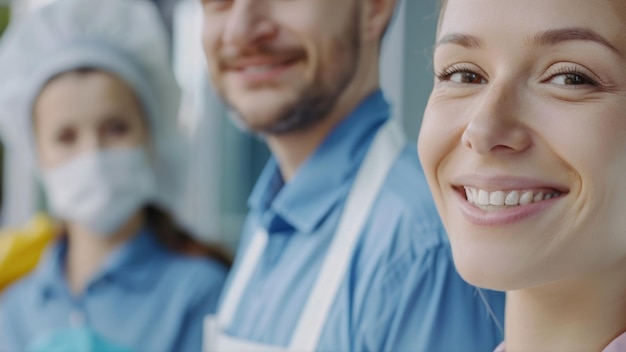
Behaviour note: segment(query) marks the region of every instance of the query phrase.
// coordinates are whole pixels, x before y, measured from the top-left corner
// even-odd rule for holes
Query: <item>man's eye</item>
[[[233,2],[235,0],[201,0],[201,3],[204,7],[204,5],[223,6]]]

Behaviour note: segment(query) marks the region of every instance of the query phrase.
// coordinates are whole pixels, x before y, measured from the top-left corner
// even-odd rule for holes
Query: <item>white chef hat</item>
[[[33,112],[35,100],[43,87],[51,78],[64,72],[84,68],[99,69],[113,74],[125,81],[138,96],[146,113],[156,155],[155,166],[159,192],[158,203],[172,211],[176,210],[184,181],[182,172],[185,168],[183,141],[176,125],[176,116],[179,110],[180,90],[171,68],[168,35],[155,5],[144,0],[59,0],[10,25],[0,41],[0,130],[6,147],[24,157],[31,166],[36,166]]]

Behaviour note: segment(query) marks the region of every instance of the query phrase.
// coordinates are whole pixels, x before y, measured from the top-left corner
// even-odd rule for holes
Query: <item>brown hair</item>
[[[437,34],[439,33],[441,24],[443,19],[443,17],[447,4],[448,1],[446,0],[441,0],[439,1],[440,9],[439,16],[437,26]]]
[[[224,248],[217,245],[201,243],[197,241],[188,233],[179,226],[176,223],[169,213],[155,206],[151,205],[145,208],[146,224],[154,231],[154,235],[161,244],[178,253],[186,255],[210,257],[225,265],[226,267],[230,267],[232,263],[232,255]]]
[[[169,213],[153,205],[149,205],[144,208],[145,224],[153,231],[152,234],[160,244],[173,252],[187,256],[204,257],[214,259],[228,268],[232,266],[233,257],[232,253],[225,248],[216,244],[207,244],[201,243],[196,240],[188,233],[179,226],[176,223]],[[61,220],[58,224],[57,238],[66,239],[68,234],[67,222]]]
[[[442,14],[445,9],[447,4],[447,0],[440,0],[439,2],[440,4],[440,8]]]

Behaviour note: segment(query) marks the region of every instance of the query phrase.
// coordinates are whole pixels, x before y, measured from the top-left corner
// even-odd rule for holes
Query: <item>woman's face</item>
[[[56,77],[45,86],[37,99],[34,107],[37,148],[40,166],[44,170],[49,170],[77,156],[107,148],[120,147],[134,147],[147,144],[148,133],[141,108],[135,95],[128,85],[113,75],[99,71],[89,71],[87,72],[69,72]]]
[[[576,279],[615,268],[626,260],[626,68],[626,2],[622,0],[449,0],[440,25],[434,57],[435,84],[427,106],[419,141],[419,153],[439,210],[451,240],[455,262],[461,274],[469,281],[480,286],[506,290],[534,287],[562,280]]]

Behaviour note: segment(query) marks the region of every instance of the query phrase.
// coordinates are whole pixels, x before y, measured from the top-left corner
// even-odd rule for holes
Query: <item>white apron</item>
[[[232,282],[231,286],[217,315],[205,317],[203,352],[271,352],[296,351],[300,352],[315,351],[329,313],[347,270],[366,220],[390,170],[402,151],[406,142],[403,133],[396,123],[391,119],[380,128],[359,170],[346,202],[346,205],[315,285],[305,306],[288,347],[264,345],[226,335],[225,330],[231,323],[248,282],[264,251],[268,241],[268,233],[262,229],[256,230],[242,263]]]

